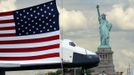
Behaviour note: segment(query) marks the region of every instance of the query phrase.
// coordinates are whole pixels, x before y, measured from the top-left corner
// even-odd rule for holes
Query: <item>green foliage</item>
[[[55,75],[55,72],[50,72],[46,75]]]
[[[61,75],[62,74],[62,70],[58,70],[55,72],[49,72],[46,74],[44,75]]]
[[[56,73],[56,75],[61,75],[62,74],[62,70],[57,70]]]
[[[76,75],[81,75],[81,69],[77,69],[76,71]],[[93,71],[89,69],[87,69],[86,73],[87,75],[91,75],[91,71],[92,73]]]
[[[62,75],[62,70],[58,70],[55,72],[49,72],[46,74],[44,75]],[[75,70],[76,74],[77,75],[81,75],[81,69],[77,69]],[[93,71],[89,69],[86,71],[87,75],[91,75],[91,71],[92,73]],[[70,69],[70,73],[73,75],[74,75],[74,69]]]

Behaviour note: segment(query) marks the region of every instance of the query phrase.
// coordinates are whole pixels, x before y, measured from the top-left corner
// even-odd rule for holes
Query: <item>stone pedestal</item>
[[[98,48],[98,51],[96,52],[99,56],[100,58],[100,62],[98,67],[94,68],[94,72],[93,75],[115,75],[115,73],[113,61],[113,50],[112,52],[111,48]]]

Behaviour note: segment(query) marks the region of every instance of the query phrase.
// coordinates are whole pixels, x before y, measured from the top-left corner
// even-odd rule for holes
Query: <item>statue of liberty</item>
[[[100,40],[100,46],[98,47],[103,48],[110,48],[109,41],[109,36],[110,38],[109,34],[110,30],[111,32],[112,24],[107,21],[106,16],[107,15],[103,14],[100,15],[99,9],[99,5],[97,5],[97,9],[98,15],[99,25],[101,26],[99,26]]]

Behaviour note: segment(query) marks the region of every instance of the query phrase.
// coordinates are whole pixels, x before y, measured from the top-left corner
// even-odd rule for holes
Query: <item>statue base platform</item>
[[[93,69],[94,71],[95,72],[91,74],[94,75],[115,75],[115,73],[113,61],[113,52],[110,47],[108,48],[98,48],[98,51],[96,52],[99,56],[100,57],[100,61],[99,65],[95,68]]]

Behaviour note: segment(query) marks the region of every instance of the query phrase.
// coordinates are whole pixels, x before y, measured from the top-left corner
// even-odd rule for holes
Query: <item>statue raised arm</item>
[[[100,14],[99,7],[99,5],[97,5],[96,9],[97,7],[98,16],[99,24],[101,25],[99,25],[100,39],[100,48],[109,48],[110,47],[109,42],[109,32],[111,31],[112,25],[112,24],[107,21],[106,16],[105,14]]]
[[[97,7],[98,17],[100,17],[99,5],[98,6],[97,4],[96,9]]]

